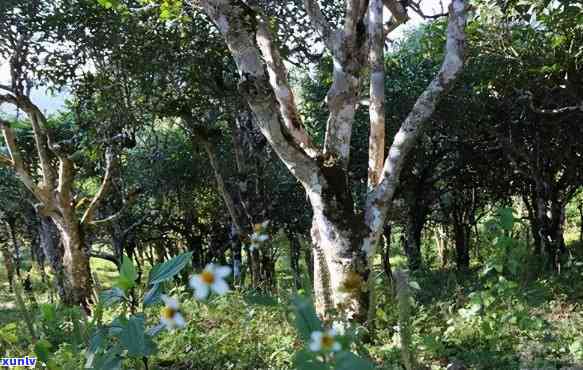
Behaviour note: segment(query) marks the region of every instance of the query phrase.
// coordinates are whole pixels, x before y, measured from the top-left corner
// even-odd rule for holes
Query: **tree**
[[[442,67],[435,78],[421,95],[396,135],[386,159],[384,155],[384,41],[388,32],[407,19],[406,11],[399,2],[374,0],[370,2],[347,0],[343,28],[337,29],[325,18],[317,2],[308,0],[303,3],[315,30],[333,59],[333,83],[327,95],[327,104],[330,111],[323,148],[318,148],[304,130],[288,80],[286,68],[270,27],[270,21],[258,7],[249,6],[242,2],[226,0],[205,0],[200,3],[205,12],[221,32],[234,59],[240,74],[239,90],[256,116],[262,132],[279,157],[304,188],[309,198],[313,212],[312,239],[315,258],[315,292],[318,311],[323,315],[327,310],[343,306],[352,318],[362,321],[366,318],[368,296],[360,290],[347,296],[341,293],[343,282],[355,272],[363,281],[368,278],[369,262],[383,229],[385,218],[396,189],[405,158],[412,148],[421,128],[431,116],[439,100],[459,75],[463,64],[464,31],[466,6],[463,1],[455,0],[450,7],[446,47]],[[350,155],[351,135],[355,112],[360,101],[360,87],[367,66],[370,66],[371,95],[370,100],[371,130],[369,150],[369,191],[364,209],[360,211],[354,209],[347,171]],[[383,4],[389,9],[394,17],[383,23]]]
[[[55,34],[44,17],[52,9],[51,5],[43,2],[15,1],[2,4],[0,54],[3,59],[9,61],[11,80],[10,85],[0,87],[4,94],[0,95],[0,104],[10,104],[27,114],[31,126],[34,140],[34,152],[31,156],[23,157],[12,122],[4,119],[0,120],[0,125],[8,155],[0,154],[0,164],[12,168],[18,178],[33,196],[36,202],[35,207],[42,216],[49,217],[57,226],[64,249],[63,258],[66,279],[64,299],[66,304],[81,305],[88,311],[92,292],[91,276],[88,247],[85,242],[85,229],[95,222],[95,215],[110,186],[115,162],[114,150],[110,147],[105,150],[105,172],[101,183],[90,201],[76,197],[81,194],[75,187],[78,137],[69,137],[65,140],[57,141],[59,137],[56,133],[57,127],[50,127],[47,118],[28,96],[38,76],[48,77],[40,71],[47,65],[39,60],[38,55],[58,55],[57,51],[52,52],[45,48]],[[38,166],[31,166],[31,157],[38,158]],[[66,76],[69,71],[62,68],[62,74]],[[68,55],[63,60],[67,60],[72,57]],[[111,138],[105,138],[106,142]]]

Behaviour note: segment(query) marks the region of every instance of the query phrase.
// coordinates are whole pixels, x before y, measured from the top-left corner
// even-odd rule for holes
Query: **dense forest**
[[[178,369],[299,369],[303,370],[430,369],[583,369],[583,3],[573,0],[449,0],[445,3],[409,0],[0,0],[0,140],[0,367],[28,366],[53,370]],[[35,95],[67,97],[58,111],[44,110]]]

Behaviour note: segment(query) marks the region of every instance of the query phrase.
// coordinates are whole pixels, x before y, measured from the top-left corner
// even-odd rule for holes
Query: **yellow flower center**
[[[332,348],[334,344],[334,339],[332,336],[325,334],[322,337],[321,341],[321,345],[323,349],[328,350],[332,349]]]
[[[169,307],[164,307],[161,311],[161,316],[166,319],[169,320],[173,319],[177,311]]]
[[[262,225],[260,224],[254,224],[254,226],[253,227],[255,232],[258,233],[262,230]]]
[[[213,273],[209,271],[203,271],[201,275],[201,278],[202,282],[208,285],[214,283],[215,279],[215,277]]]

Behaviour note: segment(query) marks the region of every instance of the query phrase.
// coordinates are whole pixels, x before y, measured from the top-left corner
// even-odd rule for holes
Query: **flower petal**
[[[206,299],[208,297],[209,293],[209,286],[205,284],[201,284],[194,289],[195,290],[194,294],[197,299],[202,300]]]
[[[161,325],[162,323],[165,327],[165,328],[169,329],[169,330],[173,328],[174,324],[173,320],[164,318],[165,317],[161,317],[160,319]]]
[[[309,349],[314,352],[319,352],[321,349],[321,342],[319,341],[311,341],[309,344]]]
[[[212,272],[214,275],[215,269],[215,265],[214,263],[210,263],[206,265],[204,269],[205,271]]]
[[[215,271],[215,276],[218,278],[224,278],[230,275],[231,273],[231,268],[227,266],[218,266]]]
[[[177,299],[173,297],[165,296],[167,295],[162,295],[161,298],[164,302],[166,306],[174,310],[176,310],[179,308],[179,304]]]
[[[229,286],[223,279],[216,279],[214,283],[211,285],[211,289],[216,293],[220,295],[223,295],[230,291]]]
[[[314,341],[321,342],[321,340],[323,336],[323,332],[319,331],[313,331],[311,334],[311,340]]]
[[[342,348],[341,344],[338,342],[334,342],[333,347],[332,345],[332,350],[333,352],[337,352],[341,350]]]
[[[269,236],[265,234],[261,234],[263,235],[259,235],[257,238],[258,241],[263,242],[267,241],[269,238]]]
[[[186,322],[184,318],[181,313],[177,312],[173,318],[175,323],[176,327],[180,328],[184,328],[186,326]]]

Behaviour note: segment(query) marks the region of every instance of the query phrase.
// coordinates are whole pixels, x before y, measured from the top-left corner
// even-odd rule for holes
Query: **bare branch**
[[[71,195],[73,184],[74,177],[73,170],[73,161],[68,158],[64,157],[59,157],[59,174],[58,187],[57,189],[60,197],[60,201],[65,209],[71,202]]]
[[[448,16],[448,12],[443,12],[429,15],[424,13],[421,7],[421,6],[420,2],[415,2],[411,1],[408,6],[416,13],[421,17],[424,19],[436,19]]]
[[[0,165],[11,167],[15,166],[14,165],[14,162],[9,158],[2,155],[0,155]]]
[[[389,10],[393,17],[395,22],[398,24],[402,24],[408,21],[409,17],[406,9],[401,1],[397,0],[383,0],[384,6]]]
[[[384,103],[385,97],[384,84],[385,80],[384,59],[383,7],[382,0],[370,0],[369,5],[369,20],[368,25],[370,46],[369,51],[370,77],[370,103],[369,107],[370,123],[369,146],[368,173],[368,187],[372,190],[378,183],[382,170],[384,159],[385,133],[385,108]]]
[[[279,103],[280,109],[286,128],[297,143],[310,157],[314,158],[320,154],[320,150],[312,143],[311,139],[304,130],[302,121],[297,109],[293,92],[289,85],[287,71],[280,54],[279,51],[273,43],[272,35],[264,18],[259,21],[257,32],[257,42],[266,62],[271,86]]]
[[[528,100],[529,108],[534,112],[539,114],[548,115],[556,115],[570,112],[574,112],[579,111],[583,112],[583,100],[578,105],[562,107],[562,108],[545,109],[536,107],[534,103],[534,94],[529,91],[524,91],[523,96]]]
[[[16,142],[14,132],[9,122],[0,120],[0,129],[2,130],[5,142],[11,159],[9,160],[15,170],[17,175],[21,180],[28,190],[32,192],[39,201],[45,201],[45,200],[39,189],[27,170],[26,169],[18,148]]]
[[[319,33],[322,38],[324,43],[329,50],[332,51],[334,50],[334,45],[333,36],[336,31],[331,25],[323,14],[318,3],[318,0],[304,0],[304,7],[314,29]]]
[[[224,36],[240,74],[239,91],[247,101],[257,120],[261,131],[280,158],[292,173],[301,181],[306,183],[312,180],[314,172],[318,171],[317,165],[282,128],[281,118],[277,100],[265,72],[265,65],[260,56],[260,52],[255,43],[255,31],[252,25],[245,21],[247,9],[234,0],[201,0],[201,4],[207,14]]]
[[[105,153],[106,167],[105,174],[103,178],[102,183],[99,189],[93,198],[87,209],[84,213],[81,220],[81,224],[90,224],[93,220],[94,214],[101,203],[103,199],[107,193],[111,184],[113,175],[113,171],[115,164],[115,160],[113,152],[111,148],[107,148]]]
[[[380,235],[386,215],[398,184],[400,174],[407,155],[412,149],[421,129],[434,112],[438,102],[445,94],[455,81],[462,71],[465,43],[466,5],[463,0],[453,0],[450,6],[444,59],[441,67],[437,75],[417,100],[395,137],[384,165],[383,172],[379,184],[375,190],[368,195],[365,222],[371,231],[363,243],[362,249],[369,255],[373,253]]]

